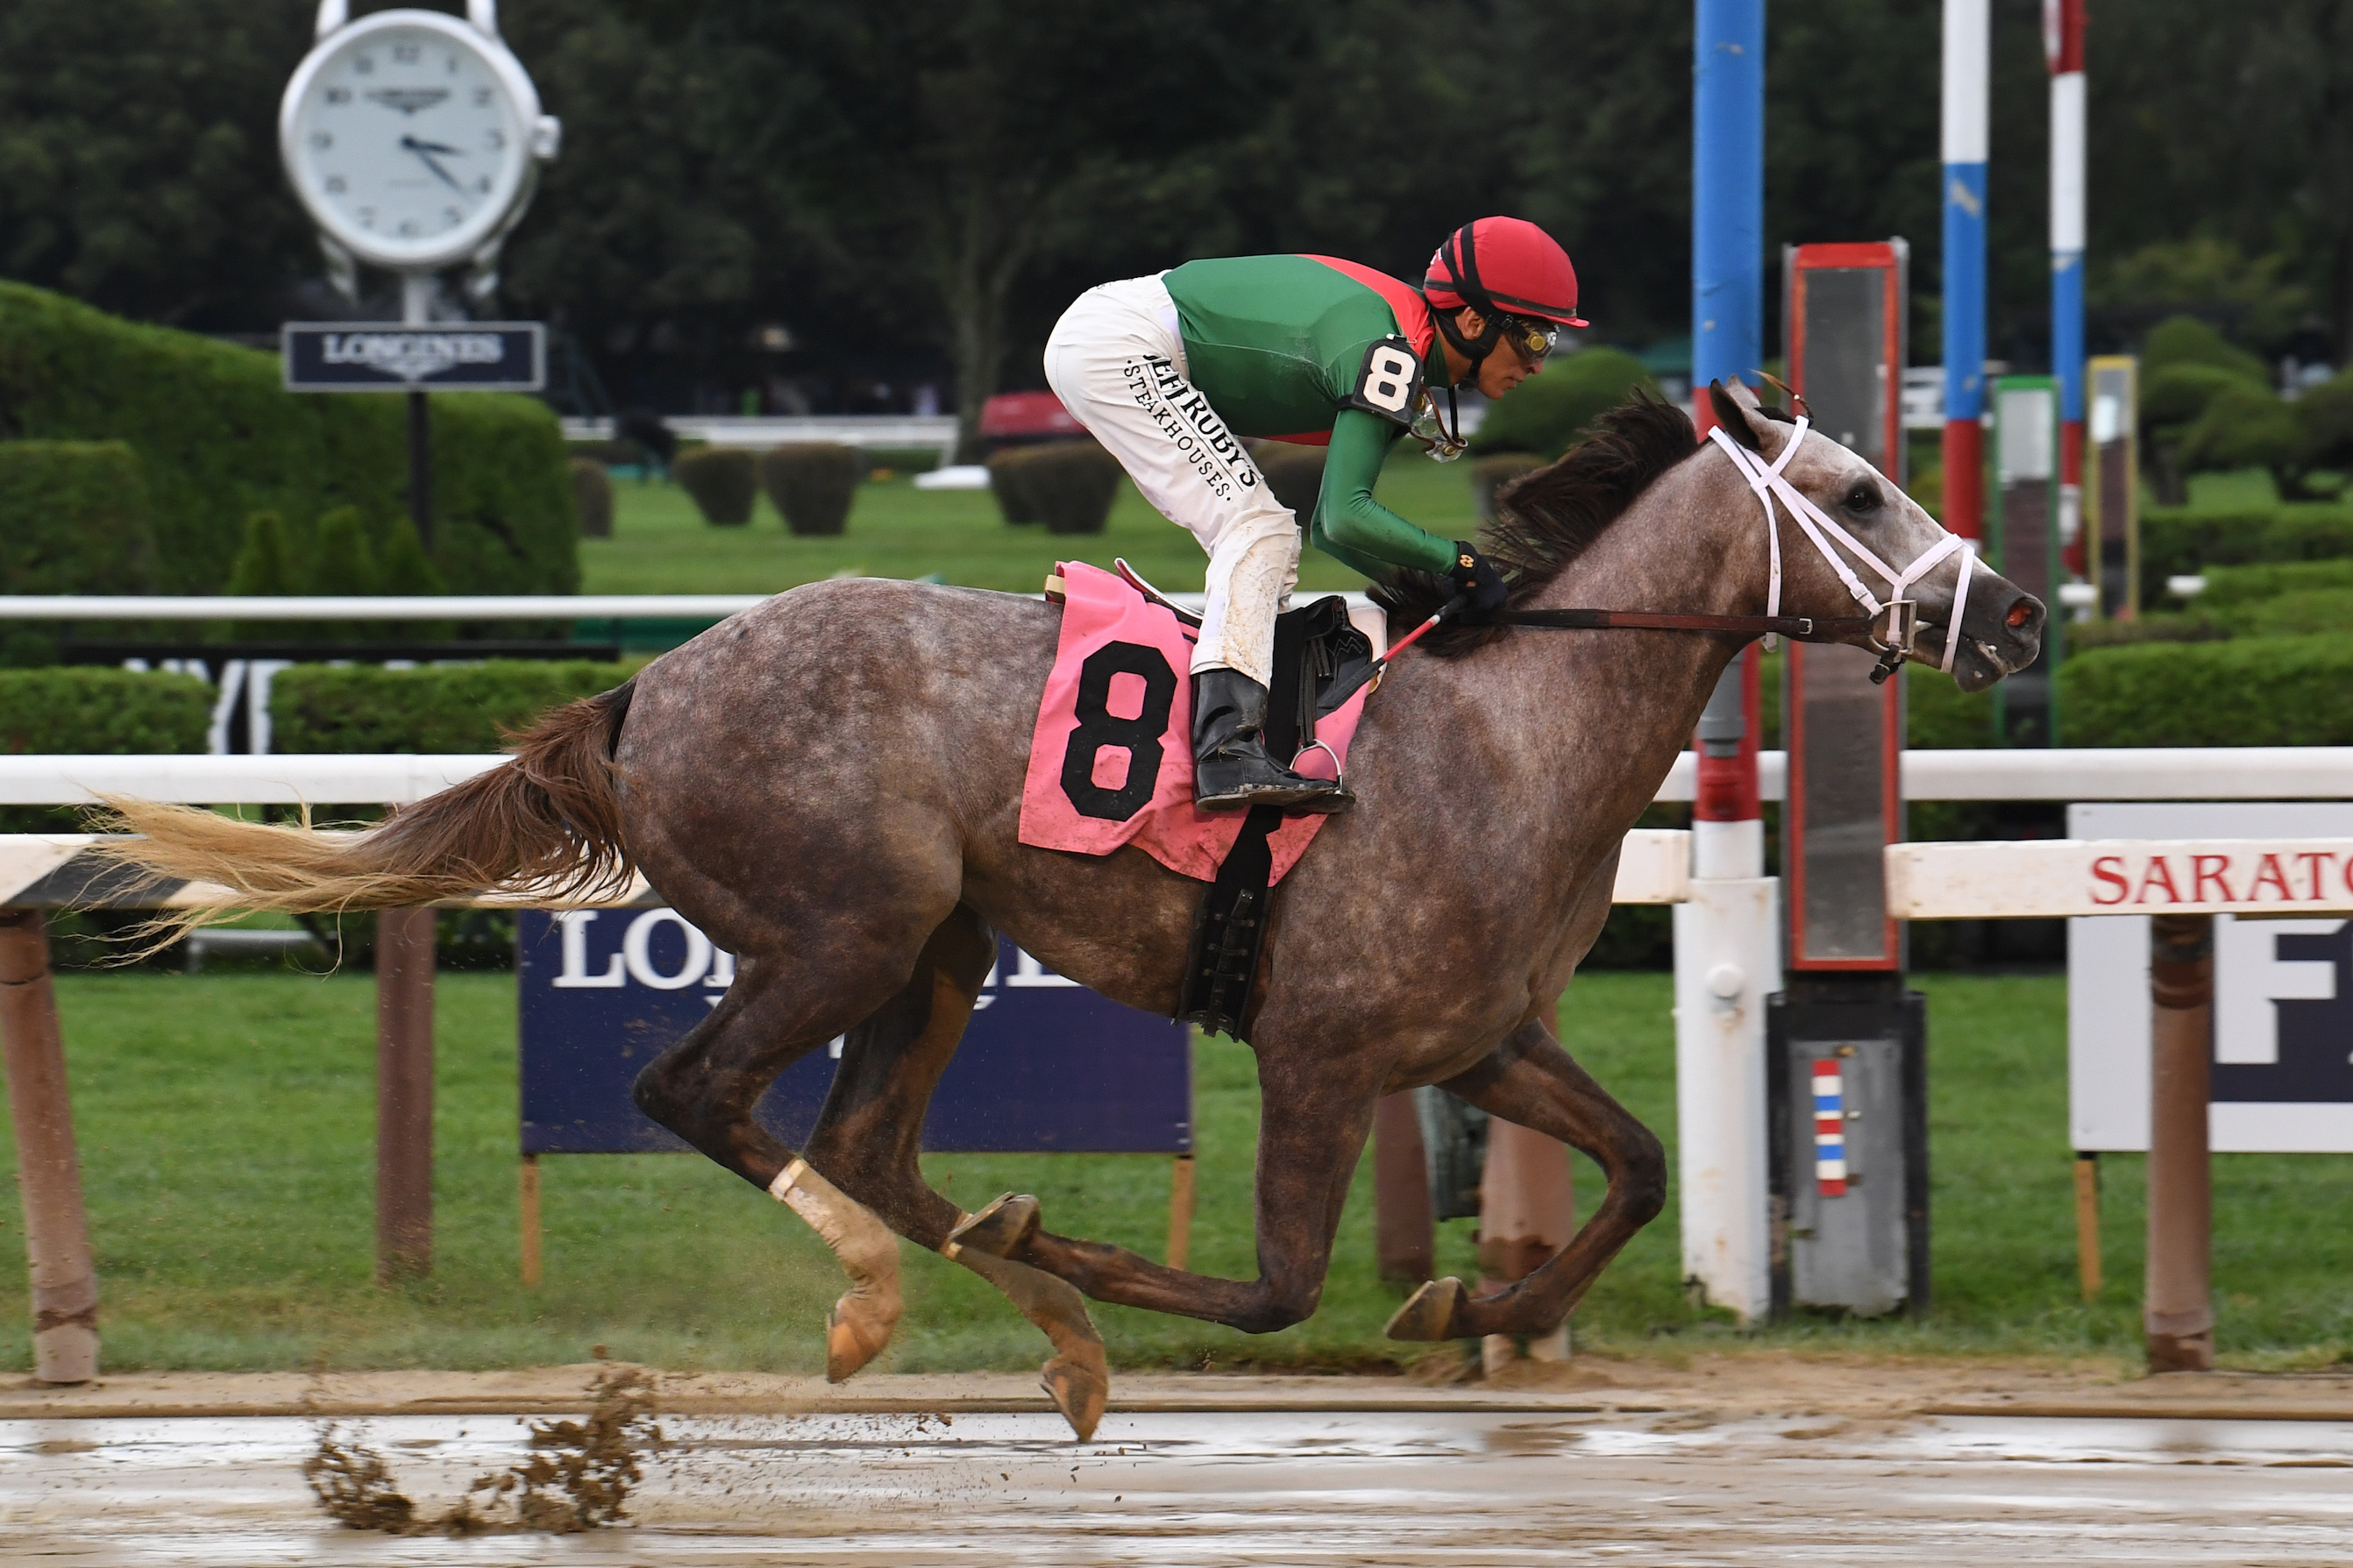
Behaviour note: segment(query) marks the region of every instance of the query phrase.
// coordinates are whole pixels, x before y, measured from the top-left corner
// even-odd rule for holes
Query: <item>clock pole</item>
[[[419,389],[407,392],[408,506],[412,521],[425,554],[430,559],[433,544],[428,393]],[[428,325],[436,279],[431,273],[406,273],[402,274],[403,325],[420,326]]]

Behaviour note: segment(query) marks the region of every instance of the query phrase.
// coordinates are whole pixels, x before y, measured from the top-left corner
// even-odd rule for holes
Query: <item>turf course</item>
[[[1124,479],[1105,532],[1097,536],[1055,536],[1036,526],[1008,526],[987,490],[918,491],[905,473],[862,484],[844,535],[832,538],[796,538],[763,496],[748,527],[717,529],[703,522],[690,498],[675,485],[617,478],[614,538],[581,542],[584,593],[771,593],[834,575],[925,576],[972,586],[1035,594],[1058,559],[1080,559],[1104,567],[1123,555],[1151,581],[1173,592],[1201,588],[1206,557],[1192,537],[1166,521]],[[1409,518],[1450,538],[1468,537],[1477,522],[1463,464],[1440,466],[1411,451],[1392,458],[1378,489],[1382,500]],[[1303,587],[1342,591],[1362,585],[1359,575],[1312,548],[1302,558]]]
[[[373,986],[365,974],[318,978],[252,970],[186,976],[157,972],[67,974],[58,986],[100,1282],[105,1363],[111,1368],[489,1367],[584,1361],[601,1344],[612,1356],[680,1367],[814,1370],[822,1363],[819,1326],[840,1275],[809,1234],[769,1199],[693,1155],[552,1157],[544,1161],[546,1282],[532,1292],[517,1281],[513,987],[503,974],[445,974],[439,988],[437,1269],[428,1282],[384,1289],[372,1283]],[[2076,1300],[2064,1109],[2063,982],[2056,977],[1924,977],[1930,998],[1937,1309],[1925,1324],[1807,1319],[1766,1331],[1764,1342],[1919,1352],[2137,1353],[2143,1184],[2137,1158],[2107,1161],[2106,1299],[2088,1310]],[[2215,1274],[2224,1360],[2235,1365],[2311,1365],[2353,1357],[2353,1237],[2341,1222],[2353,1202],[2353,1159],[2234,1156],[2216,1160]],[[1420,1353],[1378,1337],[1397,1296],[1373,1279],[1369,1162],[1358,1173],[1321,1311],[1306,1324],[1264,1339],[1120,1309],[1097,1309],[1118,1365],[1350,1364]],[[1039,1193],[1056,1228],[1161,1251],[1168,1163],[1158,1157],[966,1156],[934,1157],[931,1179],[969,1207],[1010,1186]],[[1228,1276],[1254,1274],[1249,1209],[1258,1092],[1248,1049],[1212,1038],[1198,1053],[1200,1195],[1194,1266]],[[1602,972],[1577,980],[1562,1012],[1565,1040],[1639,1115],[1672,1139],[1670,982],[1663,974]],[[1729,1321],[1683,1301],[1672,1206],[1602,1279],[1576,1320],[1583,1347],[1653,1353],[1735,1342]],[[1034,1365],[1043,1342],[969,1274],[906,1247],[909,1312],[886,1365],[909,1370]],[[26,1277],[0,1267],[0,1365],[27,1365]],[[1471,1271],[1470,1221],[1445,1226],[1441,1267]],[[14,1230],[20,1208],[0,1192],[0,1227]],[[1599,1176],[1579,1162],[1582,1201],[1593,1202]]]

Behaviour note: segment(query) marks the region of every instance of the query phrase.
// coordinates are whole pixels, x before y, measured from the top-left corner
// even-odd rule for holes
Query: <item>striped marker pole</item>
[[[1990,23],[1989,0],[1944,0],[1942,107],[1945,424],[1943,448],[1944,526],[1967,540],[1983,539],[1983,451],[1986,272],[1986,181],[1989,143]]]
[[[1825,1197],[1846,1195],[1849,1177],[1845,1135],[1845,1114],[1841,1068],[1836,1059],[1825,1058],[1813,1062],[1813,1084],[1816,1179],[1819,1191]]]
[[[2050,242],[2052,271],[2052,369],[2060,391],[2060,535],[2066,565],[2077,579],[2088,575],[2089,553],[2081,531],[2084,430],[2084,253],[2085,248],[2087,133],[2084,0],[2044,0],[2044,39],[2050,71]]]

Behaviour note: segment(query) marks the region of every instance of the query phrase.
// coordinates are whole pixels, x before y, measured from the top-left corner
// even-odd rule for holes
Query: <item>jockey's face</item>
[[[1490,399],[1500,397],[1537,372],[1540,363],[1528,361],[1505,342],[1499,342],[1479,363],[1476,384],[1478,391]],[[1485,320],[1475,309],[1465,305],[1455,314],[1455,326],[1466,340],[1475,341],[1484,329]],[[1441,337],[1440,341],[1451,379],[1458,383],[1470,371],[1469,362]]]

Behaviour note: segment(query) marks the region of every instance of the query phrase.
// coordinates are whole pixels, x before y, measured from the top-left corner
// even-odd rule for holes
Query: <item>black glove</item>
[[[1456,590],[1455,604],[1460,605],[1449,618],[1479,622],[1505,606],[1509,589],[1495,564],[1469,542],[1457,541],[1454,545],[1455,558],[1445,575]]]

